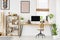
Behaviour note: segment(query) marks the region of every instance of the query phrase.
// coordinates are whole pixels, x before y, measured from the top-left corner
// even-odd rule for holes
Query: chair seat
[[[42,28],[41,29],[36,29],[40,31],[40,30],[43,31],[45,30]]]

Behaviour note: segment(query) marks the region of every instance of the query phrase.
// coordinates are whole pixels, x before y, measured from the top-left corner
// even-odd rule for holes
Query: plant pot
[[[57,37],[57,35],[53,35],[53,39],[56,39]]]
[[[20,20],[21,24],[25,23],[24,22],[24,20]]]

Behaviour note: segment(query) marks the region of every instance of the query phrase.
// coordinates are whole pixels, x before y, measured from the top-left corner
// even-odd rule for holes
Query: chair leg
[[[40,33],[35,36],[37,37],[42,36],[42,38],[46,36],[45,35]]]

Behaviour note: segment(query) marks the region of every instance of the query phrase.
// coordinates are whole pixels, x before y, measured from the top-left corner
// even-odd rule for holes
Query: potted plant
[[[54,39],[55,39],[57,35],[57,31],[56,24],[55,23],[51,25],[52,27],[52,35]]]
[[[54,16],[53,14],[49,14],[48,16],[51,20]]]
[[[44,21],[43,20],[43,16],[40,16],[40,22]]]
[[[21,20],[24,20],[23,16],[22,18],[21,16]]]
[[[48,15],[49,19],[49,23],[53,23],[54,19],[54,14],[50,14]]]
[[[52,35],[57,35],[57,30],[55,22],[53,25],[52,23]]]
[[[21,23],[23,23],[24,19],[23,17],[19,18],[21,19]]]
[[[40,16],[40,20],[43,20],[43,16]]]

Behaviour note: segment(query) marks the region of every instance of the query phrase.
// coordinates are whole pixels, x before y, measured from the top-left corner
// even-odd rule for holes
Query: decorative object
[[[2,0],[2,5],[1,9],[6,10],[8,9],[9,11],[10,7],[10,0]]]
[[[46,20],[48,23],[48,16],[46,16]]]
[[[21,13],[30,13],[30,1],[21,1]]]
[[[0,36],[2,36],[2,32],[0,32]]]
[[[28,24],[31,24],[30,20],[28,20]]]

